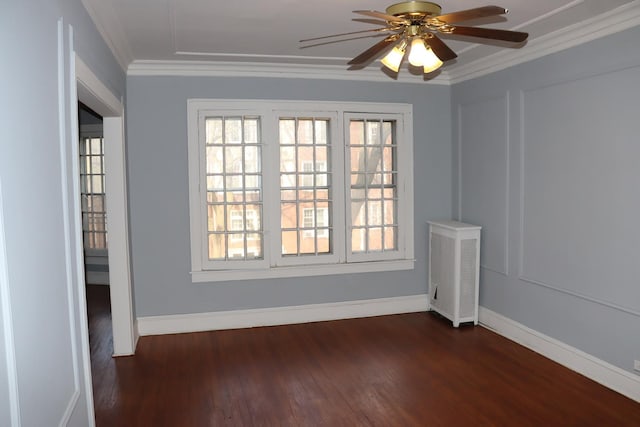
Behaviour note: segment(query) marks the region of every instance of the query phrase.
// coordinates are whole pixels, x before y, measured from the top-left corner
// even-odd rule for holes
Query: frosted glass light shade
[[[427,53],[424,60],[423,65],[423,69],[424,73],[429,73],[434,71],[441,67],[443,63],[433,52],[429,47],[426,51]]]
[[[412,40],[410,52],[408,59],[411,65],[419,67],[424,65],[428,55],[428,53],[424,43],[422,39],[417,37]]]
[[[400,45],[394,47],[381,61],[383,65],[395,72],[398,72],[400,66],[405,53],[405,44],[401,43]]]

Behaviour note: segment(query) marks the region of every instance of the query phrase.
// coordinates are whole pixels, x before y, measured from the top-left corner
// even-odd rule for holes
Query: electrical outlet
[[[634,360],[634,369],[636,372],[640,372],[640,360]]]

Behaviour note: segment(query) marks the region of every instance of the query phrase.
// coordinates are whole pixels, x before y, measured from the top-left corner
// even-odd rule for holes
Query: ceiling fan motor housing
[[[436,16],[441,14],[441,6],[435,3],[422,1],[409,1],[391,5],[386,10],[387,14],[408,19],[418,19],[420,20],[427,16]]]

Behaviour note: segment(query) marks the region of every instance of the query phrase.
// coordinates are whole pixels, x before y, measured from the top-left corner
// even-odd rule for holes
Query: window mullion
[[[281,245],[280,218],[280,190],[279,185],[280,181],[279,152],[277,118],[275,111],[269,110],[263,113],[264,120],[263,151],[263,155],[264,163],[262,168],[264,193],[263,196],[263,224],[265,239],[265,257],[270,267],[277,267]]]

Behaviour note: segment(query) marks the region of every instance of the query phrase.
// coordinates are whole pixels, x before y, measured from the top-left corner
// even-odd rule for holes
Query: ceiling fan
[[[457,57],[456,53],[447,46],[438,35],[456,35],[517,43],[523,43],[529,35],[523,32],[457,25],[457,23],[506,14],[509,10],[496,6],[485,6],[441,15],[441,6],[432,2],[420,1],[408,1],[388,6],[385,13],[372,10],[358,10],[353,13],[375,18],[377,20],[362,20],[366,22],[384,27],[300,40],[302,43],[372,32],[388,33],[384,39],[363,52],[347,63],[353,67],[362,67],[394,46],[381,61],[386,67],[397,73],[408,49],[409,51],[408,60],[411,65],[423,68],[424,73],[430,73],[441,67],[443,63]],[[322,44],[351,40],[344,39],[304,46],[310,47]]]

